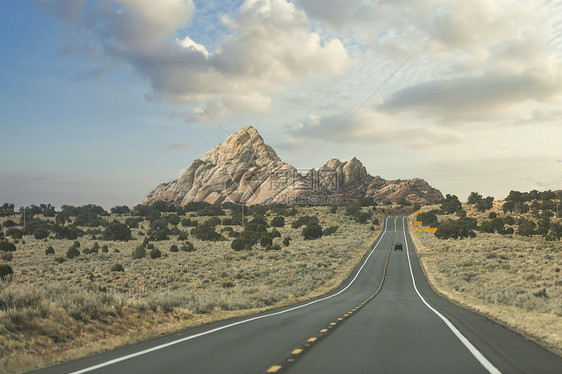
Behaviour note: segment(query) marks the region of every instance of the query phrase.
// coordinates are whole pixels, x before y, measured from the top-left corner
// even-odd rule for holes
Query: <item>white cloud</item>
[[[192,94],[210,111],[211,107],[219,111],[218,116],[242,110],[263,112],[274,97],[288,85],[306,76],[318,76],[324,74],[341,74],[350,61],[341,40],[336,39],[322,40],[317,33],[310,31],[310,25],[304,12],[286,0],[248,0],[243,3],[238,13],[232,16],[222,16],[222,22],[231,31],[219,39],[215,51],[209,52],[205,46],[192,39],[189,35],[179,36],[187,26],[195,8],[191,0],[169,0],[156,2],[148,0],[99,0],[88,8],[83,4],[83,23],[79,27],[74,21],[70,24],[97,36],[92,44],[100,43],[104,53],[111,58],[130,64],[150,80],[153,90],[147,97],[155,101],[163,99],[179,103],[192,103]],[[43,8],[49,9],[60,18],[66,21],[59,9],[43,2]],[[198,117],[198,108],[193,114],[194,119]]]

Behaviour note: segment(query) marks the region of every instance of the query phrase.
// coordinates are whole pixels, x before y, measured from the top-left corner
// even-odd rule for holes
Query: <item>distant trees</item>
[[[435,226],[438,222],[438,218],[434,211],[430,211],[428,212],[423,212],[418,214],[416,218],[417,221],[421,221],[423,226],[431,226],[431,227]]]
[[[462,209],[462,205],[457,196],[455,195],[447,194],[445,198],[441,203],[441,208],[440,206],[441,211],[445,214],[453,214]]]
[[[460,218],[456,220],[447,220],[439,224],[435,236],[440,239],[447,239],[451,238],[456,239],[460,239],[474,237],[477,235],[473,232],[477,227],[477,220],[474,218],[470,218],[466,217],[464,218]]]
[[[302,234],[305,240],[312,240],[320,238],[323,234],[323,230],[321,226],[318,224],[312,224],[305,226],[302,231]]]
[[[117,222],[119,221],[115,220],[108,224],[103,233],[104,240],[124,241],[128,241],[132,239],[131,231],[127,225],[128,224]]]

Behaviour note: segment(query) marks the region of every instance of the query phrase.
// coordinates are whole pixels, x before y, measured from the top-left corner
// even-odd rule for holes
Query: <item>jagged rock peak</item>
[[[329,160],[320,168],[320,170],[329,169],[335,169],[343,164],[338,158],[334,158]]]
[[[222,165],[231,162],[243,162],[265,167],[273,162],[278,164],[281,160],[273,149],[265,143],[262,137],[254,127],[247,126],[232,134],[222,143],[218,145],[212,150],[206,153],[202,160],[217,165]]]

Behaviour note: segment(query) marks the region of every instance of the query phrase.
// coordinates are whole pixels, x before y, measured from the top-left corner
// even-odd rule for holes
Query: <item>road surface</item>
[[[407,224],[404,217],[386,217],[384,230],[371,249],[342,285],[330,293],[310,301],[252,316],[214,323],[44,369],[38,373],[256,373],[274,372],[305,373],[562,373],[562,359],[534,343],[480,315],[457,306],[436,294],[429,286],[421,270],[418,259],[407,231]],[[404,251],[392,251],[393,244],[398,241],[404,243]]]

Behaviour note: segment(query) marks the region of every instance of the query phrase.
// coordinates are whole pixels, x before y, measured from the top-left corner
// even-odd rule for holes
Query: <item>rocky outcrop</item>
[[[205,154],[203,158],[192,162],[178,180],[157,186],[144,200],[142,204],[149,204],[161,200],[183,205],[193,201],[205,201],[211,203],[233,202],[246,204],[289,203],[327,203],[350,201],[365,197],[372,197],[378,201],[388,200],[395,201],[402,199],[412,202],[426,203],[442,199],[442,194],[422,179],[386,181],[379,176],[371,176],[359,160],[354,157],[344,162],[333,158],[317,170],[313,169],[304,175],[291,165],[284,163],[253,127],[249,126],[229,136],[226,141]]]

